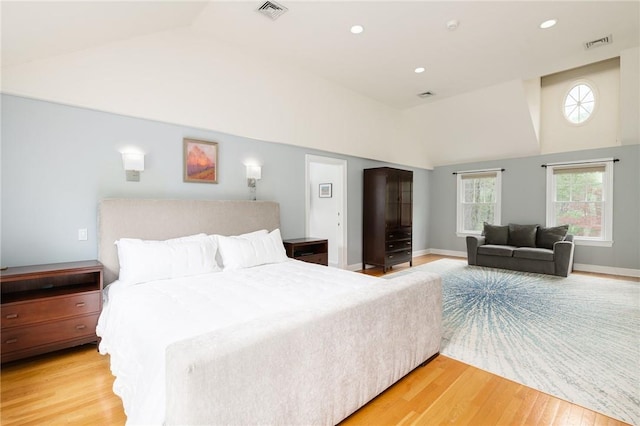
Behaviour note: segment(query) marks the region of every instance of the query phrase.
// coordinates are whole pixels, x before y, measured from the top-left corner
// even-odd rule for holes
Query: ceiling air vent
[[[613,42],[611,33],[609,35],[596,40],[585,42],[584,45],[585,49],[587,50],[605,45],[610,44]]]
[[[267,1],[261,5],[256,11],[268,17],[273,20],[275,20],[288,11],[288,8],[277,3],[273,1]]]
[[[428,98],[436,95],[435,94],[435,93],[431,91],[425,91],[427,92],[419,93],[417,96],[421,98]]]

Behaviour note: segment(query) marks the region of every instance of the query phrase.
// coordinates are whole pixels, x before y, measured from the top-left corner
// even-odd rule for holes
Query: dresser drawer
[[[392,265],[412,261],[412,254],[411,250],[403,250],[403,251],[388,253],[385,256],[385,263],[388,265]]]
[[[412,234],[411,230],[397,229],[398,230],[388,231],[386,233],[386,241],[389,242],[393,241],[411,239],[412,235]]]
[[[62,296],[3,304],[1,310],[1,325],[2,329],[9,327],[19,326],[38,323],[38,322],[54,320],[79,315],[83,315],[100,311],[101,295],[101,291],[95,291]]]
[[[95,336],[95,330],[99,313],[94,314],[81,317],[49,322],[37,325],[14,328],[3,330],[1,338],[1,350],[2,354],[8,353],[47,344],[91,336]]]
[[[327,253],[322,253],[318,254],[314,254],[304,255],[296,257],[297,260],[303,261],[305,262],[318,264],[327,266],[328,262],[328,257]]]
[[[411,249],[412,245],[412,244],[411,240],[402,240],[398,241],[390,241],[386,243],[386,252],[400,251],[404,250]]]

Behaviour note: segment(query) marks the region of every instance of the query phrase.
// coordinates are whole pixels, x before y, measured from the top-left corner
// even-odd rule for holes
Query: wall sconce
[[[140,180],[140,171],[144,171],[144,153],[139,153],[126,152],[122,154],[123,164],[126,174],[126,181],[139,182]]]
[[[246,174],[248,185],[250,191],[253,195],[253,200],[256,200],[256,182],[261,179],[261,166],[255,165],[246,165]]]

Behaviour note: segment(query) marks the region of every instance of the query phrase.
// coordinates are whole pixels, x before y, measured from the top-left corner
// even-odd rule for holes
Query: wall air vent
[[[275,20],[288,11],[286,7],[273,1],[265,1],[256,11],[268,17],[273,20]]]
[[[596,40],[585,42],[584,45],[585,49],[587,50],[605,45],[610,44],[613,42],[611,33],[609,35]]]
[[[417,96],[421,98],[428,98],[436,95],[435,94],[435,93],[431,91],[425,91],[427,92],[419,93]]]

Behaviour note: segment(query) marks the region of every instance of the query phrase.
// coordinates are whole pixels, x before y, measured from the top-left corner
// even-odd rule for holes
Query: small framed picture
[[[323,184],[319,184],[319,198],[331,198],[332,196],[332,183],[321,183]]]
[[[217,184],[218,168],[218,143],[206,141],[185,138],[183,139],[184,149],[184,182],[212,183]]]

